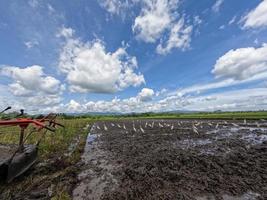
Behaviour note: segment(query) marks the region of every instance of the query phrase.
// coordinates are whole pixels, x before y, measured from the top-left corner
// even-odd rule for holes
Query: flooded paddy
[[[74,199],[189,199],[201,200],[212,199],[234,200],[251,199],[267,199],[267,122],[262,120],[257,121],[203,120],[154,120],[129,120],[96,122],[91,129],[88,138],[83,157],[84,169],[79,176],[79,182],[73,193]]]

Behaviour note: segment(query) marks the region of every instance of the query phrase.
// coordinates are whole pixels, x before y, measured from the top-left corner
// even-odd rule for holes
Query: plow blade
[[[11,182],[12,180],[20,175],[30,168],[35,162],[37,158],[37,147],[34,145],[25,145],[25,146],[22,152],[17,152],[13,158],[14,150],[15,149],[17,149],[17,145],[0,145],[0,178],[2,181]]]

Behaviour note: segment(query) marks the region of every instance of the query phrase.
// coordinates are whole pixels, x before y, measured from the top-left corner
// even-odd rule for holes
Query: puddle
[[[178,142],[178,146],[182,147],[183,149],[192,148],[199,146],[203,146],[209,144],[210,144],[213,142],[209,139],[186,139]]]
[[[89,134],[87,138],[87,142],[86,140],[87,144],[92,144],[96,139],[99,135],[97,134],[90,134],[92,135]]]
[[[78,176],[79,182],[73,191],[73,200],[94,200],[101,199],[102,194],[103,195],[106,188],[111,188],[111,190],[116,189],[118,185],[118,182],[113,175],[114,171],[118,170],[118,166],[114,165],[110,160],[110,155],[106,152],[99,148],[99,144],[97,139],[101,134],[92,134],[97,126],[93,126],[89,133],[87,137],[84,153],[82,156],[82,160],[84,164],[82,172]]]
[[[267,135],[263,135],[249,134],[250,135],[246,135],[242,137],[242,139],[254,145],[261,144],[266,141],[267,141]]]
[[[226,194],[222,195],[222,200],[255,200],[259,198],[261,196],[257,193],[252,192],[248,192],[240,196],[234,196],[228,195]],[[216,200],[215,196],[211,194],[210,195],[200,196],[199,197],[195,197],[196,199],[197,200]]]
[[[223,195],[223,200],[254,200],[259,199],[257,198],[261,196],[260,195],[256,193],[250,192],[247,193],[243,195],[238,197],[227,195]]]

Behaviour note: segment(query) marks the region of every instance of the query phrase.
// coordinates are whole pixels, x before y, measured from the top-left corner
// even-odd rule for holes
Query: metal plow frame
[[[36,161],[38,153],[38,147],[43,137],[47,131],[55,132],[57,126],[65,127],[64,126],[56,122],[57,115],[52,113],[40,119],[23,118],[8,120],[0,120],[0,126],[20,126],[20,137],[19,144],[6,145],[2,144],[0,146],[0,153],[7,151],[2,158],[0,155],[0,179],[7,182],[11,182],[15,178],[22,174],[30,168]],[[24,144],[27,140],[29,135],[35,132],[35,133],[39,134],[39,138],[35,144]],[[34,131],[29,133],[25,137],[25,130],[30,126],[28,125],[32,125],[35,127]]]

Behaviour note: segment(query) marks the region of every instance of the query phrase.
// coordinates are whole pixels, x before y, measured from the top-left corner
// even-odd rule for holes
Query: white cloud
[[[237,16],[234,16],[228,23],[228,25],[232,25],[234,22],[235,24],[235,22],[237,18]]]
[[[224,80],[216,82],[205,84],[199,84],[184,88],[176,90],[175,92],[171,92],[167,95],[173,95],[177,94],[179,96],[184,96],[188,94],[198,94],[205,91],[220,88],[222,88],[234,85],[240,83],[231,79],[227,79],[225,80]]]
[[[103,112],[118,112],[122,113],[141,112],[158,112],[176,110],[212,111],[217,110],[231,111],[242,110],[258,110],[267,109],[267,88],[258,88],[235,90],[224,92],[209,93],[208,95],[186,96],[182,96],[178,94],[160,98],[156,100],[150,101],[149,100],[143,101],[140,99],[141,93],[145,94],[144,89],[134,97],[123,99],[114,98],[114,99],[105,101],[101,100],[94,101],[80,102],[76,100],[71,100],[65,104],[61,103],[62,99],[56,95],[29,97],[31,98],[10,99],[8,95],[5,91],[5,88],[0,86],[0,92],[5,94],[5,97],[1,96],[0,98],[0,102],[3,107],[11,105],[16,110],[23,108],[27,110],[25,112],[34,113],[63,112],[72,113]],[[144,96],[153,96],[152,94]]]
[[[205,84],[198,84],[184,88],[181,88],[175,91],[170,92],[166,95],[170,96],[173,95],[177,95],[181,97],[188,95],[198,95],[203,92],[212,90],[220,88],[225,88],[236,85],[239,85],[255,81],[263,81],[267,79],[267,46],[265,43],[262,47],[256,48],[251,47],[249,48],[244,48],[233,50],[231,50],[217,60],[212,71],[216,78],[219,78],[220,80],[213,82]]]
[[[247,79],[241,80],[235,80],[231,78],[225,79],[215,82],[213,82],[205,84],[198,84],[190,86],[185,88],[181,88],[175,91],[170,92],[165,95],[165,96],[169,96],[176,95],[180,97],[184,97],[190,95],[196,96],[207,91],[210,91],[221,88],[226,88],[231,86],[240,85],[251,82],[255,81],[259,81],[259,80],[263,81],[267,79],[267,72],[266,72],[254,76]]]
[[[218,28],[221,30],[225,29],[225,25],[222,25]]]
[[[223,92],[210,94],[208,95],[192,97],[182,97],[178,95],[169,96],[156,101],[140,101],[138,96],[125,99],[118,99],[116,98],[109,101],[90,101],[84,104],[79,103],[73,100],[65,105],[67,112],[77,112],[75,111],[83,112],[119,112],[123,113],[138,112],[158,112],[176,110],[183,110],[206,111],[222,110],[227,111],[250,110],[258,110],[267,109],[267,88],[254,88],[252,89],[245,89]]]
[[[109,52],[107,51],[103,42],[99,40],[95,40],[88,43],[84,43],[73,37],[73,30],[64,28],[61,31],[61,35],[65,37],[66,41],[59,58],[59,69],[67,75],[67,80],[70,85],[70,90],[74,92],[80,92],[85,93],[89,92],[102,93],[111,93],[122,90],[130,86],[138,86],[145,83],[143,75],[135,72],[138,66],[136,57],[130,56],[123,47],[119,48],[114,52]]]
[[[212,73],[214,73],[217,78],[229,78],[234,80],[238,80],[240,81],[253,78],[254,77],[261,77],[262,74],[266,74],[267,70],[267,46],[265,43],[262,47],[258,48],[249,47],[247,48],[242,48],[234,50],[231,50],[217,60],[213,70],[212,69]]]
[[[185,22],[185,15],[183,16],[178,13],[179,0],[146,0],[142,1],[138,0],[130,0],[124,1],[120,0],[116,1],[112,0],[99,0],[100,5],[112,14],[118,14],[123,15],[122,11],[131,8],[135,5],[140,5],[141,9],[140,14],[136,17],[132,26],[132,30],[138,40],[143,41],[147,43],[158,43],[156,51],[160,54],[165,54],[170,53],[172,49],[176,48],[186,50],[190,45],[193,26],[189,25]],[[191,20],[194,26],[199,26],[202,22],[199,16],[194,16]]]
[[[144,5],[142,9],[141,14],[137,17],[136,18],[133,26],[133,30],[136,34],[138,39],[142,40],[146,42],[153,43],[161,37],[162,33],[171,27],[171,23],[173,22],[176,17],[175,9],[177,8],[179,0],[144,0]]]
[[[74,113],[79,112],[83,112],[83,108],[82,105],[81,105],[77,102],[75,100],[71,100],[68,104],[67,106],[67,110],[71,112],[76,112]]]
[[[175,25],[171,28],[169,37],[165,44],[161,44],[164,42],[161,42],[157,47],[157,52],[160,54],[166,54],[170,52],[173,48],[183,49],[184,50],[188,48],[189,48],[191,40],[191,36],[193,28],[193,26],[186,26],[182,17]]]
[[[73,38],[71,37],[74,35],[75,31],[71,28],[62,27],[58,33],[55,35],[58,37],[63,37],[67,39]],[[78,42],[74,40],[73,40],[73,42]]]
[[[120,1],[112,0],[102,0],[104,1],[100,1],[100,5],[103,7],[109,12],[113,14],[117,14],[119,13],[119,9]]]
[[[10,88],[5,85],[0,85],[0,90],[1,94],[0,99],[0,103],[1,107],[5,108],[5,107],[9,106],[13,107],[11,111],[17,111],[21,109],[25,109],[26,113],[37,114],[43,113],[46,110],[50,110],[50,112],[57,112],[57,110],[51,108],[57,107],[55,106],[59,107],[61,100],[62,102],[62,97],[58,94],[45,94],[42,92],[37,92],[29,94],[28,96],[14,95]],[[63,113],[64,109],[61,105],[61,109],[58,111]]]
[[[266,27],[267,25],[267,0],[263,0],[257,7],[246,15],[243,19],[244,23],[243,28],[255,28]]]
[[[225,0],[216,0],[215,4],[212,6],[212,11],[217,13],[218,12],[219,12],[222,5],[224,1]]]
[[[29,49],[33,48],[34,47],[39,45],[39,42],[36,40],[30,40],[32,41],[28,41],[24,42],[24,45]]]
[[[97,101],[89,101],[86,103],[82,104],[74,100],[72,100],[68,103],[65,106],[67,111],[70,112],[77,112],[75,111],[82,112],[120,112],[124,113],[137,112],[143,112],[152,111],[153,107],[152,109],[154,103],[150,102],[152,99],[154,95],[154,91],[151,89],[147,88],[143,88],[137,95],[137,96],[124,99],[121,99],[115,98],[109,101],[105,101],[101,100]]]
[[[110,13],[113,14],[119,14],[123,11],[132,6],[132,4],[137,0],[98,0],[99,3],[101,7],[102,7]]]
[[[164,88],[160,90],[155,93],[155,94],[157,97],[163,95],[164,95],[169,91],[165,88]]]
[[[12,93],[16,96],[26,96],[43,93],[44,94],[48,94],[52,95],[57,94],[64,89],[64,85],[61,85],[60,81],[51,76],[47,76],[43,71],[42,67],[37,65],[33,65],[28,67],[22,68],[10,66],[6,66],[1,69],[0,74],[6,76],[10,77],[14,82],[8,85]]]
[[[203,23],[203,21],[199,16],[195,16],[194,19],[194,25],[199,25]]]
[[[191,104],[186,107],[187,109],[194,110],[204,110],[209,111],[220,110],[229,111],[252,110],[258,110],[267,109],[267,88],[254,88],[250,89],[244,89],[224,92],[212,94],[208,96],[202,96],[194,98],[191,99]],[[206,98],[209,97],[209,99]]]
[[[153,90],[148,88],[143,88],[139,94],[138,95],[138,99],[143,102],[149,101],[152,100],[152,99],[154,95],[155,94]]]
[[[135,18],[134,24],[132,27],[137,39],[141,40],[148,43],[153,43],[160,42],[157,46],[156,52],[160,54],[166,54],[171,52],[171,50],[175,48],[185,50],[190,47],[191,38],[193,29],[193,25],[189,25],[186,23],[185,16],[179,15],[178,10],[180,0],[145,0],[142,5],[142,9],[140,15]],[[202,21],[199,16],[195,16],[192,21],[195,26],[200,25]]]

